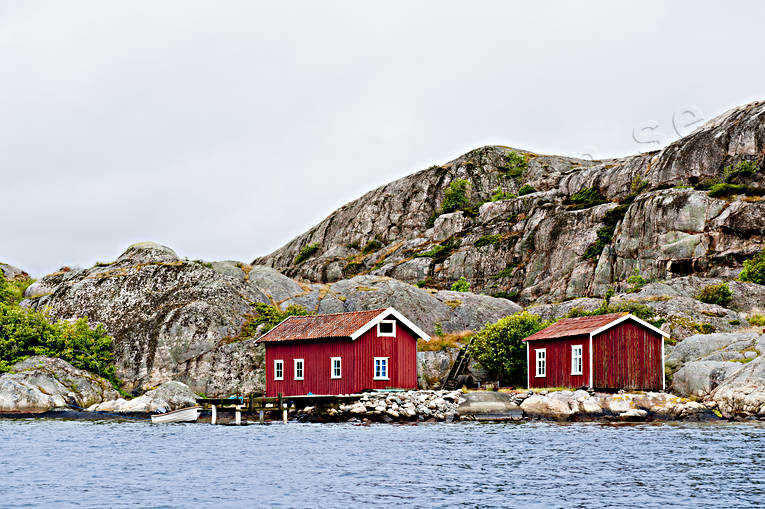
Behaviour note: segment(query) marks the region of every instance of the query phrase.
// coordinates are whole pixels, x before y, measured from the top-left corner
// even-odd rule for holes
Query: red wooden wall
[[[593,338],[593,367],[594,375],[593,384],[595,388],[642,390],[661,390],[663,379],[662,336],[630,320],[626,320],[618,325],[607,330]]]
[[[589,386],[589,335],[583,335],[560,339],[532,341],[528,342],[529,388],[557,387],[569,387],[576,388]],[[581,345],[583,353],[582,375],[571,375],[571,357],[573,345]],[[546,377],[536,377],[536,349],[546,349],[547,361]]]
[[[266,395],[273,398],[281,392],[285,396],[309,394],[343,394],[356,393],[366,389],[402,388],[417,389],[417,381],[416,336],[397,320],[396,329],[396,337],[377,337],[377,328],[374,327],[354,341],[337,339],[266,343]],[[374,380],[374,357],[388,357],[388,375],[391,380]],[[342,357],[342,379],[331,379],[330,365],[330,357]],[[304,359],[304,380],[294,380],[294,359]],[[284,380],[274,380],[274,360],[284,360]]]

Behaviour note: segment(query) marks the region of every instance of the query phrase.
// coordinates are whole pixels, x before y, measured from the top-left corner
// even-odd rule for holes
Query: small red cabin
[[[395,309],[388,308],[365,311],[307,316],[290,316],[257,340],[266,346],[266,395],[271,398],[281,393],[286,396],[313,394],[320,395],[332,395],[358,393],[364,390],[392,388],[417,389],[417,338],[428,341],[430,337]]]
[[[669,334],[630,314],[610,314],[605,315],[563,319],[525,339],[527,347],[528,388],[557,387],[586,387],[597,389],[664,390],[664,339]]]

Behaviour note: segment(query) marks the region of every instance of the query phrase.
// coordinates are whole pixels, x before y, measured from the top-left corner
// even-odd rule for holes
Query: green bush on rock
[[[296,265],[301,263],[309,258],[319,250],[319,243],[312,243],[304,246],[296,257],[294,261]]]
[[[526,348],[522,340],[544,328],[547,324],[538,316],[527,312],[522,312],[501,319],[493,324],[487,324],[485,328],[476,334],[470,348],[470,353],[490,374],[504,385],[526,386]]]
[[[765,285],[765,250],[762,250],[757,254],[743,263],[744,267],[743,271],[740,273],[739,278],[742,281]]]
[[[470,182],[464,179],[457,179],[450,184],[449,188],[445,191],[441,214],[445,214],[459,210],[469,206],[470,203],[467,195]]]
[[[73,322],[64,321],[52,324],[43,313],[7,304],[0,304],[0,372],[8,372],[11,366],[32,356],[43,356],[60,358],[81,369],[97,374],[110,381],[117,388],[122,384],[115,376],[114,359],[112,349],[112,341],[101,324],[92,329],[85,317]]]
[[[722,283],[705,286],[695,298],[700,301],[709,304],[714,304],[725,307],[729,303],[732,297],[732,293],[727,283]]]
[[[451,285],[451,290],[459,292],[466,292],[470,291],[471,286],[464,276],[462,276],[456,281]]]

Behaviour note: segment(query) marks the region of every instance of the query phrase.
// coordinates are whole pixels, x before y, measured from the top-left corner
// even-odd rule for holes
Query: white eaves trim
[[[598,329],[595,330],[590,333],[591,338],[629,319],[631,319],[643,326],[656,333],[668,339],[669,334],[631,314],[628,314],[607,324]]]
[[[390,316],[393,316],[415,333],[420,338],[426,341],[431,340],[430,336],[423,331],[403,315],[392,307],[389,307],[382,312],[351,335],[351,339],[354,340],[358,338],[363,334],[375,326],[384,319]]]

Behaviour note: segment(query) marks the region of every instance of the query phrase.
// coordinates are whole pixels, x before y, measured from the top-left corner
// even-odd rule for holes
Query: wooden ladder
[[[449,372],[446,377],[442,382],[440,388],[442,390],[453,390],[457,388],[458,384],[458,378],[462,375],[469,365],[471,358],[469,350],[474,338],[472,336],[467,345],[460,350]]]

